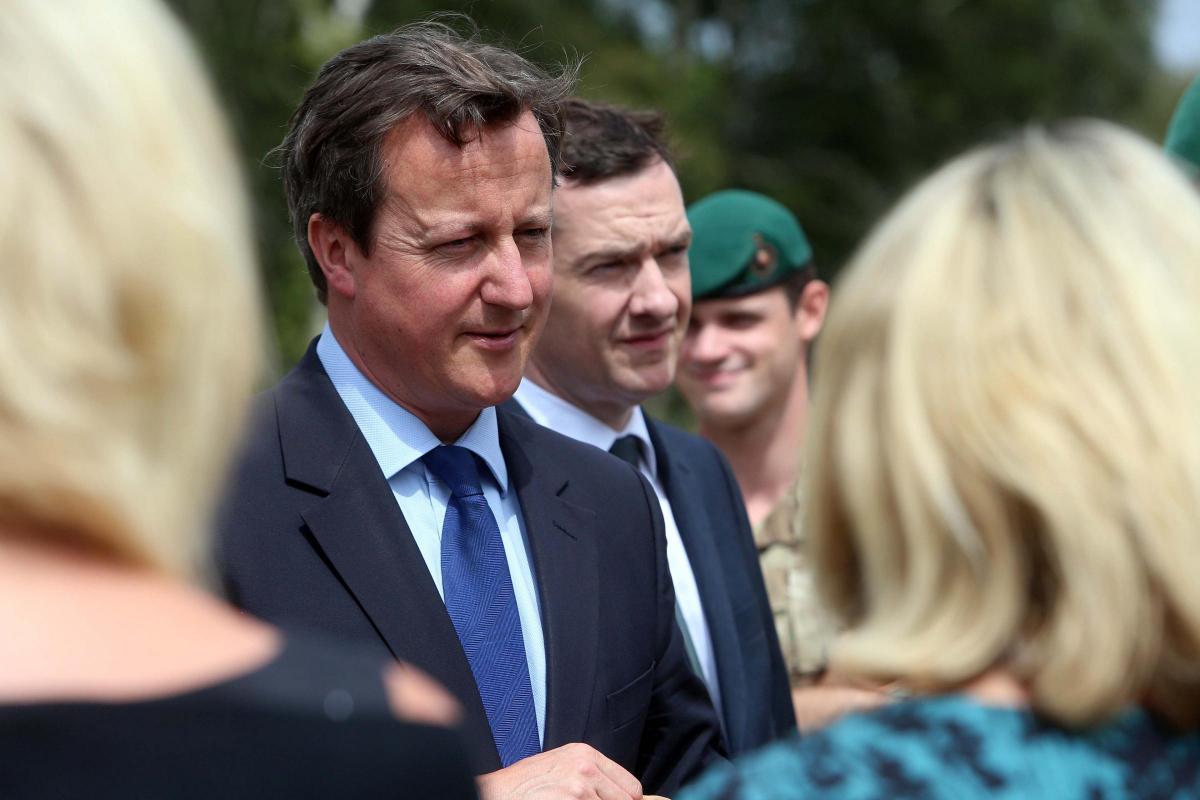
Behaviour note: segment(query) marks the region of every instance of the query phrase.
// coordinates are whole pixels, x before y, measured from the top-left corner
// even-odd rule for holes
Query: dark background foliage
[[[1164,73],[1155,61],[1151,35],[1158,4],[1152,0],[601,0],[373,0],[169,0],[197,38],[227,104],[244,156],[247,179],[254,194],[259,247],[278,347],[276,368],[292,364],[322,320],[305,269],[293,245],[271,150],[282,139],[290,113],[319,65],[343,45],[444,10],[468,13],[491,39],[503,42],[548,65],[582,59],[580,93],[588,97],[666,111],[679,155],[679,174],[688,201],[719,188],[737,186],[764,191],[794,209],[811,238],[822,273],[832,277],[876,218],[920,175],[958,151],[1027,121],[1089,115],[1121,121],[1158,139],[1187,77]]]

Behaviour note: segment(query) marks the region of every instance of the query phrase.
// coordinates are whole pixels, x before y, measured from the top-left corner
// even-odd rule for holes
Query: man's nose
[[[719,362],[725,357],[727,350],[720,330],[716,325],[706,324],[704,325],[692,325],[685,336],[681,351],[681,356],[684,360],[702,364],[714,364]]]
[[[488,304],[518,310],[526,309],[533,303],[533,292],[522,253],[516,243],[510,238],[497,244],[488,256],[486,265],[487,273],[481,288],[482,299]]]
[[[648,316],[661,320],[674,317],[679,307],[679,298],[673,293],[657,260],[648,256],[641,264],[634,285],[629,307],[633,316]]]

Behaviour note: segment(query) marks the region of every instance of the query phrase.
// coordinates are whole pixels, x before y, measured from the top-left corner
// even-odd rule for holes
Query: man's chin
[[[666,391],[671,385],[673,375],[669,370],[658,374],[635,373],[617,382],[626,397],[635,405],[639,405],[643,402]]]
[[[475,393],[482,407],[500,405],[512,397],[520,383],[521,373],[509,374],[506,370],[506,374],[489,376],[489,380],[478,386]]]
[[[631,359],[614,362],[612,374],[618,383],[632,387],[636,386],[650,394],[656,394],[666,390],[675,379],[678,361],[674,354],[669,353],[652,359]]]
[[[698,403],[689,401],[697,419],[703,427],[711,429],[741,429],[751,422],[761,413],[761,409],[750,406],[743,402],[733,403],[729,397],[714,397],[710,396]]]

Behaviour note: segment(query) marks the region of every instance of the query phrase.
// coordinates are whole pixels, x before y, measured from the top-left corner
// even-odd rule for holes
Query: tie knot
[[[640,467],[642,452],[642,444],[640,439],[634,435],[628,434],[616,439],[610,447],[609,452],[632,465],[636,468]]]
[[[465,497],[482,494],[479,472],[474,454],[464,447],[443,445],[435,448],[424,455],[422,460],[431,472],[451,489],[452,496]]]

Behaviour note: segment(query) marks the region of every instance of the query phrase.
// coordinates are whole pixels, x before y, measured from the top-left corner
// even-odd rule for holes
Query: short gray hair
[[[324,65],[291,119],[289,132],[280,146],[284,189],[296,240],[322,303],[326,302],[326,280],[307,240],[308,219],[316,212],[342,226],[365,253],[370,251],[374,218],[385,192],[380,150],[386,135],[403,121],[420,112],[444,138],[460,147],[475,138],[486,125],[511,122],[526,111],[532,112],[545,139],[553,174],[557,177],[561,140],[561,100],[571,93],[575,69],[569,65],[552,74],[513,51],[480,41],[477,30],[465,37],[444,22],[428,21],[408,25],[344,49]]]

